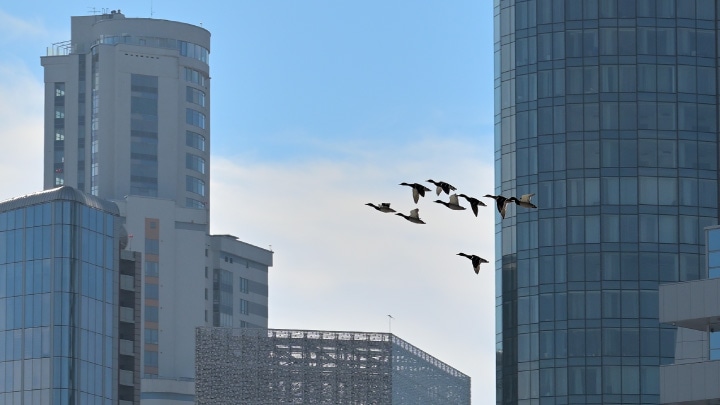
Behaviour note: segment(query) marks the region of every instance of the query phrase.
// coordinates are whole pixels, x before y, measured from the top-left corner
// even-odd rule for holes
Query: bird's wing
[[[419,219],[419,209],[417,208],[414,209],[410,211],[410,216]]]
[[[413,198],[415,203],[417,203],[419,199],[420,195],[418,189],[413,187],[412,189],[413,193]]]
[[[442,186],[438,185],[436,188],[436,194],[439,195],[440,195],[440,194],[443,190]]]
[[[504,197],[498,196],[496,199],[496,203],[498,211],[504,211],[506,199]]]
[[[525,194],[521,196],[520,201],[525,202],[530,202],[532,197],[536,194],[534,193],[528,193],[530,194]]]
[[[390,203],[381,203],[381,206],[386,208],[390,208]]]
[[[449,200],[450,204],[459,205],[458,196],[455,194],[453,194],[449,196]]]
[[[470,201],[473,212],[476,217],[478,216],[478,206],[477,202]]]

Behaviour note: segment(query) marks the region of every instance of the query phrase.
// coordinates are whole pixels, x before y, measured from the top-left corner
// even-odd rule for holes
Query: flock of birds
[[[450,193],[456,191],[456,187],[444,181],[435,181],[431,179],[426,181],[436,186],[436,194],[439,196],[442,192],[449,196],[449,201],[435,200],[434,202],[441,204],[453,210],[465,210],[466,208],[459,203],[459,197],[464,198],[470,205],[473,212],[476,217],[478,216],[478,207],[487,205],[485,203],[476,198],[462,194]],[[505,218],[506,209],[509,204],[514,203],[520,207],[533,209],[538,207],[531,202],[534,193],[525,194],[520,197],[507,197],[500,195],[493,195],[487,194],[483,197],[495,199],[497,209],[503,219]],[[399,185],[411,187],[413,199],[416,205],[421,197],[424,197],[426,192],[431,192],[431,189],[422,184],[416,183],[406,183],[404,182]],[[456,254],[465,257],[471,260],[474,271],[478,275],[481,263],[488,263],[488,260],[476,255],[461,253]],[[426,224],[419,216],[419,209],[415,208],[409,212],[409,216],[398,212],[396,215],[400,216],[413,223],[420,224]],[[390,203],[381,203],[379,204],[368,203],[364,204],[384,213],[394,213],[396,211],[390,207]]]

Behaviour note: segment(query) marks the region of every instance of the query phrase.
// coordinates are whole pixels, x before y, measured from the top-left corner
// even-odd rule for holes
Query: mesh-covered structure
[[[470,404],[470,381],[469,377],[392,334],[381,333],[293,330],[264,329],[198,328],[196,338],[196,403],[220,405],[229,404],[354,404],[361,405],[382,404],[433,405]]]

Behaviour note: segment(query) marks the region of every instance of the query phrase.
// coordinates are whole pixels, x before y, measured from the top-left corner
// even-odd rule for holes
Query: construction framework
[[[382,333],[264,329],[198,328],[196,334],[196,404],[203,404],[350,404],[365,405],[378,404],[426,404],[431,405],[470,404],[470,381],[469,377],[392,334]]]

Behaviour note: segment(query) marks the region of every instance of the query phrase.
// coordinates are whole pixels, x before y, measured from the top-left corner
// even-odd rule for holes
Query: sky
[[[91,4],[74,0],[59,2],[29,0],[0,4],[0,123],[0,150],[7,151],[0,160],[0,200],[42,190],[43,74],[40,59],[52,43],[70,40],[70,16],[120,8],[126,17],[152,17],[201,25],[211,32],[211,233],[237,235],[242,241],[274,251],[274,264],[269,273],[269,328],[391,332],[472,378],[472,405],[495,404],[494,225],[498,217],[489,198],[476,218],[469,209],[455,212],[433,201],[448,198],[429,193],[415,205],[409,188],[398,184],[441,180],[455,185],[457,192],[477,197],[493,193],[493,81],[492,2],[472,0],[362,0],[276,0],[199,3],[185,0],[120,1],[115,4]],[[413,224],[394,214],[383,214],[363,204],[388,202],[402,214],[418,207],[425,225]],[[476,276],[468,259],[456,255],[460,252],[476,254],[490,261]]]

